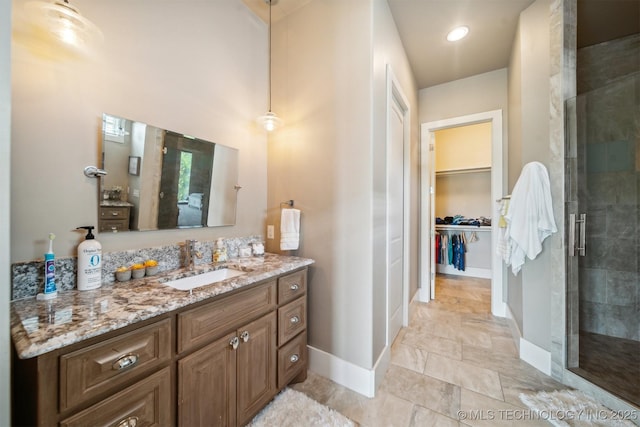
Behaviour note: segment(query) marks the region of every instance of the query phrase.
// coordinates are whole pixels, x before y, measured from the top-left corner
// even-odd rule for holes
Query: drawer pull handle
[[[296,316],[294,316],[290,318],[290,322],[293,324],[296,324],[300,322],[300,317]]]
[[[119,216],[119,212],[114,212],[116,211],[112,212],[112,216]]]
[[[234,337],[230,342],[230,346],[231,346],[233,350],[235,350],[237,349],[239,345],[239,341],[238,337]]]
[[[297,283],[292,283],[294,284],[290,285],[290,290],[295,291],[297,291],[299,288],[299,284]]]
[[[240,336],[244,343],[248,342],[250,338],[250,335],[248,331],[244,331]]]
[[[117,427],[136,427],[138,423],[138,417],[134,416],[132,416],[120,421],[117,425]]]
[[[114,370],[122,370],[130,367],[134,365],[138,362],[139,356],[136,354],[129,354],[122,356],[118,359],[111,365]]]
[[[295,363],[299,360],[299,356],[298,354],[294,354],[290,356],[290,361],[291,363]]]

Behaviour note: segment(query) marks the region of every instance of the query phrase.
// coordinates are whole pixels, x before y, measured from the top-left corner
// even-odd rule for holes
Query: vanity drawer
[[[306,278],[307,270],[306,269],[278,278],[278,303],[281,304],[288,302],[297,298],[306,292]]]
[[[123,219],[121,220],[99,220],[99,232],[108,232],[129,231],[129,219]]]
[[[307,348],[306,331],[278,350],[278,388],[283,388],[298,374],[307,367]]]
[[[178,315],[178,352],[180,353],[207,343],[216,339],[231,330],[235,329],[267,312],[276,309],[276,281],[274,280],[259,286],[243,291],[231,296],[221,298],[212,302],[184,312]]]
[[[302,331],[306,329],[306,298],[300,298],[278,309],[278,345],[281,346]]]
[[[128,222],[130,207],[100,207],[100,219],[106,220],[119,219],[126,219]]]
[[[172,416],[171,383],[170,367],[166,368],[144,379],[130,387],[73,416],[69,417],[60,423],[60,427],[93,426],[111,426],[122,427],[145,426],[167,426],[173,424]]]
[[[170,360],[171,356],[171,318],[161,321],[114,338],[65,355],[60,357],[60,409],[63,411],[99,394],[114,388]]]

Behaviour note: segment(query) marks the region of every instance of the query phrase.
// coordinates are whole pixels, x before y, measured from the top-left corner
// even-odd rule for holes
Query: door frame
[[[400,109],[403,116],[403,229],[402,233],[403,239],[402,282],[402,326],[407,326],[409,321],[409,252],[410,200],[409,196],[410,192],[410,105],[403,91],[399,81],[396,77],[390,65],[387,63],[386,70],[387,89],[386,114],[386,135],[385,150],[389,146],[391,138],[390,129],[390,119],[394,102]],[[388,272],[385,267],[386,296],[385,307],[385,336],[387,347],[392,344],[389,334],[389,293]],[[385,255],[388,259],[389,243],[389,229],[385,227]],[[388,180],[389,169],[385,167],[386,180]]]
[[[498,241],[500,232],[496,215],[498,211],[497,202],[504,196],[506,169],[505,165],[506,149],[504,145],[502,109],[500,109],[424,123],[421,126],[421,134],[420,149],[421,153],[420,174],[420,274],[418,299],[426,303],[434,297],[433,283],[435,279],[435,271],[432,271],[431,256],[431,249],[435,233],[433,225],[434,220],[431,199],[432,195],[430,190],[435,180],[435,171],[433,165],[432,153],[429,146],[436,131],[449,128],[488,122],[492,123],[491,174],[491,197],[493,206],[492,213],[492,224],[491,228],[492,244],[491,268],[492,272],[491,287],[491,311],[494,316],[506,317],[506,304],[504,300],[503,286],[506,270],[502,263],[502,258],[496,253],[496,245]]]

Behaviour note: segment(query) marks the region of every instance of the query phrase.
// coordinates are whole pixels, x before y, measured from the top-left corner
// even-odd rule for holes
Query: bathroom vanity
[[[128,427],[144,425],[217,426],[245,425],[287,384],[306,379],[307,359],[306,335],[307,269],[313,260],[268,254],[263,258],[240,259],[228,264],[247,274],[189,291],[180,291],[160,283],[162,276],[115,284],[94,291],[61,293],[53,302],[22,300],[12,302],[12,333],[14,344],[14,425],[58,425],[65,426],[110,425]]]
[[[100,203],[99,209],[98,232],[111,232],[128,231],[129,229],[130,215],[130,210],[133,205],[130,203],[122,201],[106,200]]]

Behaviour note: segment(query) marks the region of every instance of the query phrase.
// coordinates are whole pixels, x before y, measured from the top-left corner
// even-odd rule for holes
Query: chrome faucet
[[[197,241],[193,239],[186,239],[184,246],[184,255],[183,266],[190,270],[192,270],[194,266],[194,256],[201,260],[202,256],[201,252],[197,251],[195,247]]]

